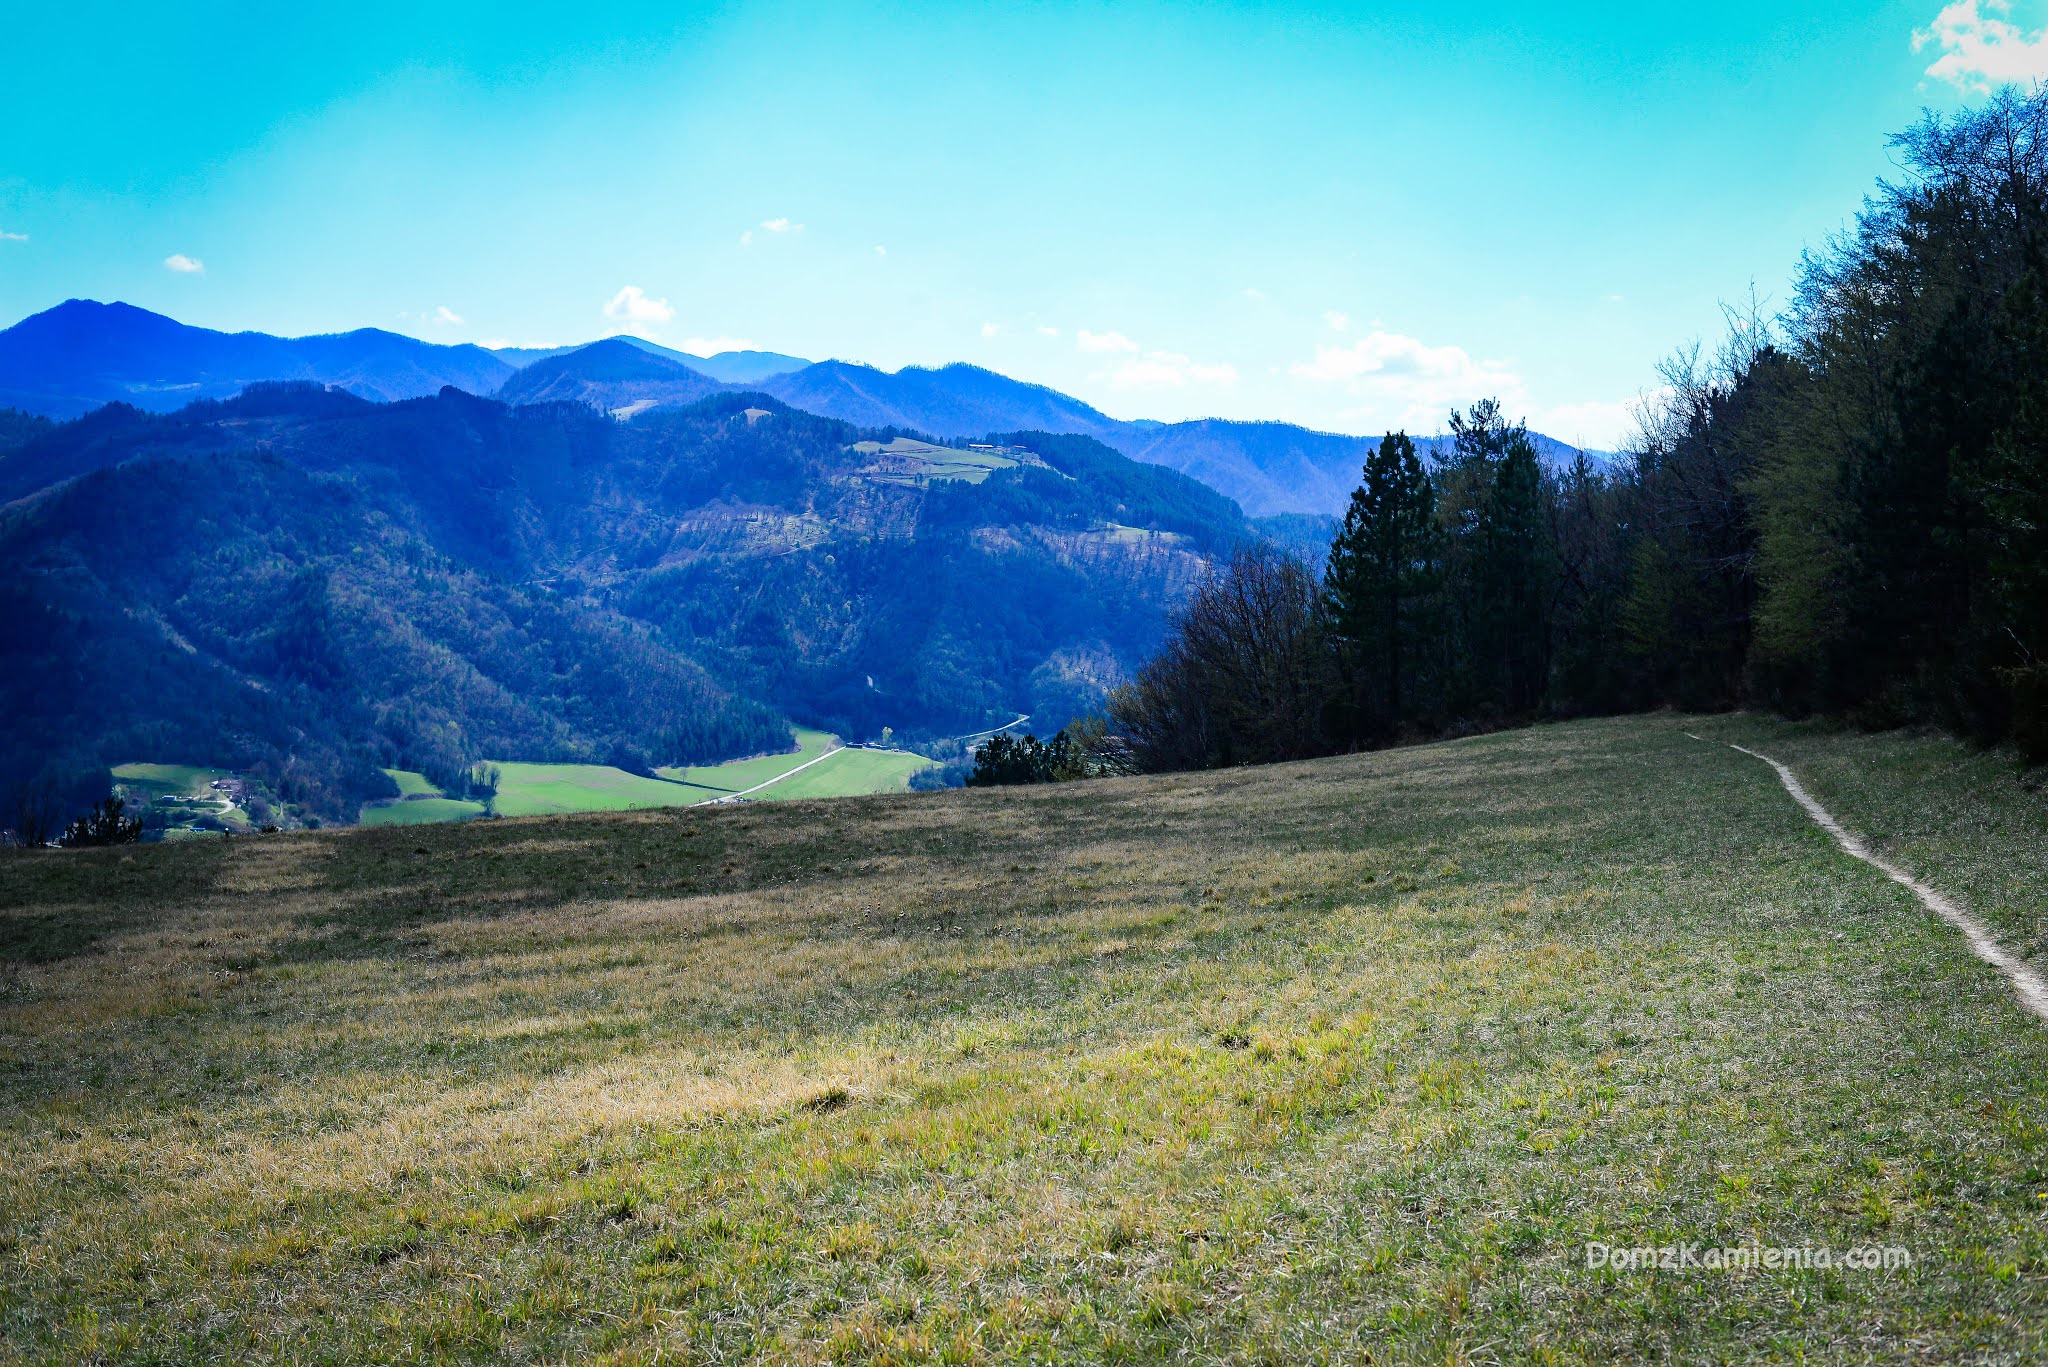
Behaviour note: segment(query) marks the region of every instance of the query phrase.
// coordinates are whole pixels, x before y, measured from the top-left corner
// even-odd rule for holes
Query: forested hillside
[[[115,405],[67,425],[16,422],[0,463],[0,553],[11,629],[0,650],[0,701],[10,719],[0,778],[16,787],[41,775],[73,795],[89,791],[113,761],[148,757],[253,770],[310,812],[340,818],[390,787],[378,765],[448,776],[479,757],[593,761],[638,768],[783,748],[789,717],[848,733],[966,733],[1034,709],[1085,709],[1157,645],[1168,610],[1210,555],[1249,535],[1237,506],[1188,479],[1079,439],[1018,434],[960,478],[933,457],[905,456],[851,425],[794,411],[763,395],[727,395],[620,424],[576,402],[513,407],[446,389],[436,398],[380,405],[309,385],[270,385],[163,416]]]
[[[1743,315],[1718,353],[1674,358],[1629,462],[1609,474],[1582,462],[1560,471],[1538,459],[1534,437],[1486,402],[1455,418],[1451,449],[1431,462],[1398,433],[1375,447],[1321,579],[1271,556],[1244,555],[1194,601],[1168,646],[1113,709],[1148,763],[1164,768],[1294,756],[1542,716],[1672,705],[1695,710],[1751,705],[1885,726],[1927,721],[1985,742],[2011,737],[2034,759],[2048,759],[2048,95],[2003,93],[1975,112],[1927,119],[1893,142],[1903,173],[1869,200],[1854,231],[1807,258],[1797,294],[1781,319]]]

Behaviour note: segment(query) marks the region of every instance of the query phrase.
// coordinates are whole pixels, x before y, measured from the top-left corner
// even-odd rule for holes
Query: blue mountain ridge
[[[125,304],[72,300],[0,331],[0,406],[65,419],[115,401],[154,411],[170,411],[196,399],[230,397],[257,380],[313,380],[378,402],[426,396],[448,386],[517,403],[575,400],[629,416],[652,407],[679,407],[728,388],[761,391],[801,410],[870,427],[899,427],[942,438],[976,438],[1004,430],[1087,435],[1134,459],[1181,471],[1236,500],[1250,517],[1341,513],[1377,438],[1314,431],[1294,424],[1208,419],[1169,423],[1118,420],[1069,395],[965,363],[887,371],[842,359],[813,363],[771,352],[745,351],[700,358],[628,336],[576,347],[487,350],[473,345],[445,346],[375,330],[290,339],[252,332],[229,334],[195,327]],[[1539,455],[1555,465],[1571,461],[1575,448],[1534,433]],[[1447,448],[1447,438],[1428,435],[1417,444],[1431,454]]]

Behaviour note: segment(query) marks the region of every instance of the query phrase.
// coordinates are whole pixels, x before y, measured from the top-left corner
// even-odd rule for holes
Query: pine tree
[[[1450,610],[1445,640],[1450,676],[1449,703],[1452,714],[1472,718],[1526,715],[1542,702],[1547,681],[1551,599],[1556,575],[1556,557],[1549,520],[1550,495],[1525,425],[1508,423],[1495,400],[1481,400],[1466,413],[1450,415],[1455,444],[1451,462],[1439,473],[1441,518],[1448,539],[1445,554],[1445,598]]]
[[[1549,504],[1538,459],[1525,427],[1518,424],[1507,433],[1482,528],[1482,552],[1498,626],[1500,697],[1509,715],[1528,715],[1541,703],[1546,689],[1550,634],[1549,607],[1556,562],[1546,512]]]
[[[1359,732],[1384,735],[1399,730],[1415,702],[1403,685],[1415,668],[1414,642],[1437,574],[1439,540],[1434,489],[1406,433],[1391,433],[1371,452],[1330,553],[1325,578],[1325,604]]]

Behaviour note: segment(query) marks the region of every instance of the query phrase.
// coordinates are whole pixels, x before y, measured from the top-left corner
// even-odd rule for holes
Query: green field
[[[720,795],[718,791],[682,782],[638,776],[610,766],[574,764],[543,764],[493,761],[501,771],[496,803],[498,814],[508,817],[692,805]]]
[[[229,771],[188,765],[149,763],[125,763],[112,767],[111,774],[116,783],[146,792],[152,796],[211,796],[210,783],[232,776]]]
[[[1921,735],[1852,736],[1752,719],[1658,716],[1560,725],[1308,763],[1067,785],[307,833],[0,857],[0,1358],[24,1362],[523,1362],[2016,1363],[2048,1360],[2048,1032],[1947,925],[1819,832],[1759,761],[1683,733],[1738,740],[1789,761],[1837,814],[2032,954],[2048,951],[2048,796],[2004,760]],[[1586,1266],[1586,1245],[1907,1249],[1904,1268],[1624,1271]]]
[[[1014,468],[1020,464],[1020,459],[992,451],[975,451],[937,445],[899,436],[886,444],[870,441],[855,443],[851,449],[884,462],[883,466],[863,472],[869,479],[915,487],[926,487],[933,481],[959,481],[975,484],[985,481],[995,470]]]
[[[850,796],[906,791],[910,776],[933,762],[919,755],[904,752],[844,748],[802,772],[753,794],[749,800],[774,801]]]
[[[442,791],[420,773],[391,768],[386,768],[382,771],[399,786],[401,798],[442,797]]]
[[[836,737],[818,730],[794,728],[799,750],[714,765],[656,769],[657,778],[640,777],[609,766],[498,762],[501,776],[495,808],[500,816],[511,817],[688,806],[751,790],[823,757],[838,744]],[[930,763],[921,757],[903,752],[844,750],[787,780],[749,794],[749,800],[763,801],[904,791],[910,774]],[[417,824],[466,819],[482,814],[481,804],[445,800],[411,798],[364,807],[362,824]],[[404,792],[438,792],[421,775],[387,769]]]
[[[756,786],[817,758],[837,743],[837,738],[826,732],[799,727],[792,729],[799,748],[796,752],[729,761],[715,766],[669,767],[655,770],[662,777],[697,785],[717,794],[739,792]]]
[[[365,805],[360,814],[360,823],[367,826],[432,824],[441,822],[470,820],[483,815],[485,810],[482,803],[464,800],[430,797]]]
[[[190,765],[135,762],[113,766],[110,772],[120,795],[127,799],[131,815],[141,815],[146,804],[174,824],[163,833],[166,839],[201,833],[187,827],[196,824],[205,825],[208,834],[224,827],[243,829],[249,825],[248,813],[209,786],[216,780],[232,777],[231,771]]]

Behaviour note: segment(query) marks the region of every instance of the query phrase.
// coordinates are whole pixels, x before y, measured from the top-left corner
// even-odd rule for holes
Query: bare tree
[[[1299,560],[1264,544],[1238,550],[1224,565],[1213,569],[1175,620],[1161,654],[1131,684],[1112,695],[1108,712],[1140,768],[1162,770],[1290,760],[1326,753],[1323,711],[1335,693],[1331,657],[1324,638],[1315,579]]]

